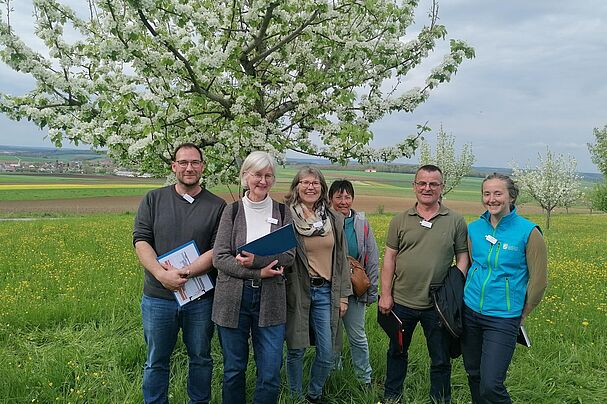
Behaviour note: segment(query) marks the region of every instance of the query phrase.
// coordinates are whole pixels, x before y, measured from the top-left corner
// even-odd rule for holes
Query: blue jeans
[[[330,284],[326,284],[321,287],[310,287],[310,293],[311,303],[309,316],[311,329],[314,333],[316,350],[316,354],[310,372],[310,380],[308,390],[308,395],[314,399],[319,398],[322,394],[322,390],[332,368],[334,357],[331,327],[331,288]],[[303,379],[303,359],[306,348],[299,349],[288,349],[287,358],[287,374],[291,393],[298,397],[302,395],[303,389],[302,385]]]
[[[253,403],[277,403],[280,385],[280,371],[282,364],[282,356],[285,333],[285,324],[263,327],[259,327],[259,317],[261,288],[254,288],[249,285],[244,285],[243,290],[239,316],[238,328],[218,327],[219,336],[224,358],[224,371],[222,397],[222,403],[246,403],[246,380],[245,376],[249,355],[249,334],[251,336],[257,372],[257,377]]]
[[[189,357],[188,392],[190,403],[209,403],[211,399],[211,384],[213,364],[211,356],[211,342],[214,328],[211,317],[213,299],[209,297],[190,302],[181,308],[175,300],[156,298],[143,295],[141,304],[144,336],[147,347],[147,358],[145,363],[142,388],[145,403],[168,403],[168,397],[170,358],[176,343],[179,329],[182,328],[182,337]]]
[[[465,306],[464,310],[462,344],[463,361],[468,377],[472,400],[473,404],[488,403],[511,403],[510,397],[504,385],[506,374],[514,352],[521,317],[509,318],[503,318],[487,316],[476,312]]]
[[[370,383],[372,370],[369,360],[369,353],[368,342],[365,330],[365,303],[358,303],[356,296],[350,296],[347,312],[342,319],[349,342],[352,361],[357,377],[362,383]]]
[[[419,310],[406,307],[395,303],[392,311],[402,320],[404,329],[403,352],[399,351],[398,344],[391,340],[387,354],[387,368],[384,395],[385,399],[399,400],[402,395],[404,381],[406,377],[408,364],[408,351],[416,324],[420,322],[424,332],[427,347],[431,362],[430,371],[430,402],[437,403],[449,403],[451,399],[451,386],[450,382],[451,372],[451,364],[449,352],[449,344],[446,332],[440,325],[439,318],[434,308]]]

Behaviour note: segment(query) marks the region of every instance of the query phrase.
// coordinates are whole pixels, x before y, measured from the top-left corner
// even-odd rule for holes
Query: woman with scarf
[[[294,264],[286,269],[287,283],[287,321],[286,338],[288,351],[287,356],[287,374],[291,393],[299,398],[303,395],[303,359],[306,348],[312,345],[316,347],[315,357],[310,370],[310,380],[306,396],[309,402],[320,402],[324,385],[333,366],[334,353],[340,351],[342,339],[341,335],[340,318],[346,313],[348,306],[348,298],[352,293],[349,264],[347,260],[343,216],[330,209],[327,193],[328,188],[324,176],[318,169],[308,166],[300,169],[293,179],[290,189],[285,198],[285,203],[289,206],[298,242]]]

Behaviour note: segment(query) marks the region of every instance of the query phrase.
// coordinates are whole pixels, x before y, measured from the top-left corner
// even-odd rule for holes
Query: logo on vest
[[[513,245],[506,243],[503,244],[503,248],[504,250],[513,251],[519,251],[519,247],[517,245]]]

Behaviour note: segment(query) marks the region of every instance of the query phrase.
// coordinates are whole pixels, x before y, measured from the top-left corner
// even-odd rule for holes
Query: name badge
[[[315,222],[311,225],[315,228],[321,228],[323,227],[323,223],[322,221],[319,221]]]
[[[278,220],[274,218],[270,217],[269,216],[266,220],[268,223],[273,224],[277,224],[278,222]]]
[[[188,194],[187,193],[182,195],[183,199],[184,199],[191,204],[192,203],[194,202],[194,198]]]
[[[485,239],[493,245],[498,241],[497,239],[490,235],[486,235],[485,238]]]
[[[428,221],[424,220],[420,221],[420,223],[421,227],[425,227],[429,229],[432,227],[432,223]]]

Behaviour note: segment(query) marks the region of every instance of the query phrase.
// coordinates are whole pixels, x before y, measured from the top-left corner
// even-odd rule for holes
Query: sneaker
[[[323,403],[322,396],[319,396],[315,398],[311,397],[308,393],[305,398],[308,403]]]

